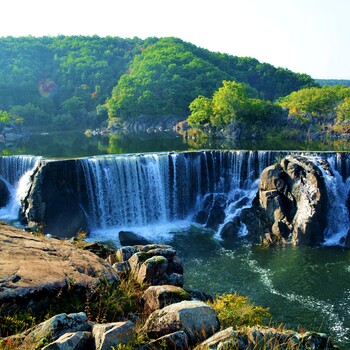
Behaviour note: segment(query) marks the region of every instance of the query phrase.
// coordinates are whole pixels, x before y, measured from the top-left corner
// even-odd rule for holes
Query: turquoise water
[[[183,260],[185,272],[185,287],[192,289],[197,289],[214,294],[237,292],[247,296],[257,304],[269,308],[275,323],[283,324],[296,330],[300,327],[304,329],[326,332],[344,349],[350,349],[350,251],[336,247],[319,247],[315,248],[301,247],[263,248],[259,246],[255,246],[241,240],[221,241],[216,239],[213,233],[203,231],[198,228],[175,234],[173,239],[170,243],[177,249],[179,255]]]

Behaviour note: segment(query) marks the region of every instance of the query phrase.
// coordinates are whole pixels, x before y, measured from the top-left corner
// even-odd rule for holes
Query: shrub
[[[231,326],[237,328],[244,326],[251,326],[259,324],[263,324],[265,320],[270,320],[271,315],[267,309],[260,306],[256,306],[246,297],[236,293],[232,294],[224,294],[220,296],[216,296],[215,300],[210,304],[217,312],[221,327],[226,328]]]

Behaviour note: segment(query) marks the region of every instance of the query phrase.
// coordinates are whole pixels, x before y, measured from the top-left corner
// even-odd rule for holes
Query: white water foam
[[[338,341],[345,342],[349,341],[348,335],[350,332],[350,328],[346,327],[342,318],[336,311],[335,305],[322,300],[319,300],[310,296],[300,295],[296,293],[282,292],[275,288],[272,280],[273,272],[269,269],[262,268],[256,260],[247,257],[247,262],[252,271],[258,274],[261,282],[267,289],[270,293],[283,298],[291,302],[300,304],[304,308],[308,310],[316,310],[328,320],[327,324],[329,325],[330,329],[337,337]],[[349,296],[345,296],[345,300],[338,302],[338,307],[343,304],[348,310]]]

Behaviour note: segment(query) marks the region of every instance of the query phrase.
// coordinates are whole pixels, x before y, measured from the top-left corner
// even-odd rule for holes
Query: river
[[[334,339],[343,349],[350,348],[350,251],[340,247],[324,246],[311,248],[307,247],[283,247],[266,249],[249,243],[244,236],[226,241],[221,240],[216,233],[192,224],[189,218],[163,225],[149,226],[133,229],[147,238],[158,242],[173,244],[185,265],[185,288],[197,289],[214,294],[219,293],[238,292],[247,296],[255,303],[269,308],[273,316],[273,322],[279,324],[283,323],[295,329],[311,329],[331,334]],[[272,149],[290,149],[308,151],[350,151],[350,146],[345,143],[288,143],[273,145],[268,142],[253,143],[248,140],[237,144],[214,143],[196,144],[193,140],[189,143],[185,142],[181,136],[170,133],[159,133],[138,135],[124,134],[109,136],[97,136],[87,137],[79,132],[57,133],[47,134],[34,134],[15,143],[1,144],[0,149],[3,155],[28,154],[50,158],[66,158],[87,157],[106,154],[123,154],[153,152],[186,151],[201,148]],[[92,239],[117,243],[117,229],[99,229],[93,230]]]

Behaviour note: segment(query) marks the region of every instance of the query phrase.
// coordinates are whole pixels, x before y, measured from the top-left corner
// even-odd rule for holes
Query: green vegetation
[[[254,305],[247,297],[234,293],[236,294],[225,294],[216,296],[214,302],[209,304],[218,312],[218,317],[220,324],[223,329],[229,327],[239,328],[243,326],[249,326],[262,325],[271,319],[271,315],[267,309]]]
[[[200,96],[193,101],[190,105],[191,114],[188,119],[189,126],[200,127],[206,124],[216,127],[228,127],[233,125],[235,129],[244,128],[246,132],[253,132],[260,128],[268,126],[272,121],[274,122],[276,116],[281,113],[281,109],[270,101],[254,98],[254,91],[245,85],[235,82],[224,81],[223,86],[214,92],[212,99]]]
[[[278,103],[281,107],[288,108],[289,114],[295,116],[296,119],[305,124],[309,124],[313,123],[322,124],[340,122],[348,122],[350,119],[350,87],[336,85],[334,86],[325,86],[321,88],[307,88],[294,92],[287,96],[279,99]]]
[[[154,116],[161,116],[174,114],[186,117],[189,113],[188,105],[199,95],[209,97],[221,86],[223,80],[230,81],[234,80],[252,87],[257,97],[273,100],[306,86],[316,86],[316,82],[307,75],[294,73],[288,70],[261,63],[255,59],[211,52],[176,38],[125,39],[114,37],[56,36],[58,37],[22,37],[18,38],[8,37],[0,38],[0,110],[7,111],[16,119],[24,121],[25,126],[45,128],[54,127],[71,128],[75,127],[84,128],[96,127],[108,117],[125,119],[147,114]]]

